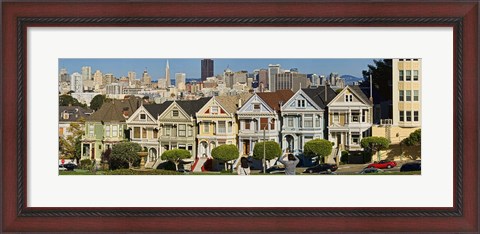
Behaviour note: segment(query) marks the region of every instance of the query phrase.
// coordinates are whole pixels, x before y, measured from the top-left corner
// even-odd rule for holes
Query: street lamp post
[[[263,166],[263,172],[265,175],[266,171],[265,169],[266,165],[266,126],[264,126],[263,131],[263,158],[262,162]]]

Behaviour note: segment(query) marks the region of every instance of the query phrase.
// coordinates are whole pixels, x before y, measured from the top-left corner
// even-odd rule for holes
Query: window
[[[219,111],[218,108],[219,110],[218,106],[212,106],[211,109],[211,113],[214,114],[218,114]]]
[[[179,114],[178,110],[173,110],[172,113],[173,118],[174,117],[178,117],[179,115]]]
[[[275,130],[275,121],[272,119],[270,123],[270,128],[271,130]]]
[[[222,134],[226,133],[226,122],[224,121],[219,121],[217,127],[218,128],[217,133]]]
[[[146,114],[140,114],[140,120],[146,120]]]
[[[233,124],[232,122],[228,122],[228,127],[227,132],[230,133],[232,132]]]
[[[339,113],[334,113],[333,117],[333,121],[334,123],[338,123],[339,121]]]
[[[411,81],[411,70],[407,70],[406,73],[406,81]]]
[[[419,121],[419,112],[418,111],[414,111],[414,121],[417,122]]]
[[[321,127],[321,116],[317,115],[316,120],[316,124],[315,122],[316,127]]]
[[[309,128],[313,127],[313,115],[305,115],[304,120],[304,126],[305,128]]]
[[[411,101],[411,90],[406,90],[406,101]]]
[[[404,113],[405,112],[401,111],[399,113],[399,121],[403,122],[404,120]]]
[[[358,112],[353,112],[351,113],[352,117],[352,122],[360,122],[360,113]]]
[[[366,122],[366,118],[367,116],[368,110],[364,109],[362,111],[362,122]]]
[[[170,125],[166,125],[165,128],[165,136],[170,136],[171,132],[171,126]]]
[[[305,106],[305,100],[297,100],[297,107],[304,108]]]
[[[360,140],[360,134],[358,133],[352,133],[351,137],[352,139],[352,143],[355,144],[359,144]]]
[[[345,94],[345,102],[352,102],[353,100],[353,95],[351,94]]]
[[[153,138],[156,138],[154,139],[158,138],[158,129],[153,129]]]
[[[146,128],[142,128],[142,138],[146,139],[147,137],[147,129]]]
[[[404,101],[404,92],[405,91],[401,90],[399,92],[399,101]]]
[[[112,126],[112,135],[113,137],[117,137],[118,135],[118,127],[119,126],[116,125]]]
[[[108,125],[106,126],[105,127],[105,135],[106,137],[110,137],[110,126]]]
[[[210,123],[208,122],[206,123],[204,123],[203,126],[204,126],[203,131],[205,133],[209,133],[209,127]]]
[[[287,117],[287,126],[289,127],[293,127],[294,121],[293,122],[294,118],[295,117]]]
[[[407,122],[412,121],[411,114],[412,114],[411,111],[406,111],[406,121],[409,121]]]
[[[193,136],[193,127],[189,125],[187,127],[188,131],[188,135],[189,137]]]
[[[414,90],[414,101],[419,101],[419,90]]]
[[[250,130],[250,120],[245,120],[245,128],[246,130]]]
[[[89,125],[89,136],[92,137],[94,136],[94,125]]]
[[[404,71],[403,70],[399,70],[399,80],[402,81],[404,80]]]
[[[186,125],[184,124],[180,124],[178,128],[180,138],[181,137],[185,137],[186,135]]]
[[[260,118],[260,128],[261,130],[266,129],[268,129],[268,118]]]
[[[253,107],[254,111],[260,111],[260,104],[254,104]]]
[[[413,77],[414,75],[413,79],[414,81],[418,81],[418,70],[414,70],[413,73]]]
[[[140,138],[140,127],[134,127],[134,138]]]

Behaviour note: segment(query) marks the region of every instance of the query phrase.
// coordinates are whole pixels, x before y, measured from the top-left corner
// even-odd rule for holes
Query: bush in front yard
[[[349,163],[349,159],[348,161],[349,156],[349,152],[347,151],[342,151],[340,160],[342,164],[343,163],[345,164]]]
[[[84,159],[80,161],[80,168],[86,170],[90,170],[92,165],[92,160],[88,159]]]

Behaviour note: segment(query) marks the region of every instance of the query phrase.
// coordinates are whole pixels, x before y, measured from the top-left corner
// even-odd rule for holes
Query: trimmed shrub
[[[321,139],[315,139],[307,142],[304,146],[304,155],[309,158],[318,157],[318,162],[321,162],[320,158],[324,158],[330,155],[332,151],[333,143],[327,140]]]
[[[84,159],[80,161],[80,168],[84,170],[90,170],[92,165],[92,160],[88,159]]]
[[[136,154],[142,149],[140,145],[136,143],[130,142],[123,142],[113,145],[110,157],[109,164],[109,169],[112,170],[120,169],[124,169],[137,166],[140,164],[140,157]]]
[[[343,163],[345,164],[349,163],[349,152],[347,151],[342,151],[340,160],[342,164]]]
[[[267,160],[271,160],[273,159],[281,156],[282,152],[280,145],[278,143],[271,141],[267,141],[265,142],[257,142],[254,146],[253,154],[253,158],[259,160],[263,160],[264,152],[264,143],[265,145],[265,159]]]

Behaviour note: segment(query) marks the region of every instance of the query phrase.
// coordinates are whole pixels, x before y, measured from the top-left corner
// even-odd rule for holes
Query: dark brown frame
[[[57,231],[170,231],[280,231],[284,232],[319,231],[411,231],[478,232],[478,106],[478,31],[479,9],[477,0],[468,0],[461,2],[431,1],[423,2],[388,2],[370,3],[366,1],[346,2],[252,2],[179,2],[175,3],[121,2],[59,2],[55,3],[21,2],[2,2],[2,77],[0,85],[2,90],[1,114],[2,130],[1,152],[2,198],[2,231],[8,232]],[[26,78],[26,28],[49,26],[91,26],[95,27],[112,26],[124,27],[135,26],[198,26],[242,27],[240,26],[307,26],[311,27],[374,26],[448,26],[454,28],[454,75],[452,82],[454,89],[454,206],[450,208],[250,208],[70,208],[26,208],[26,128],[27,107]]]

